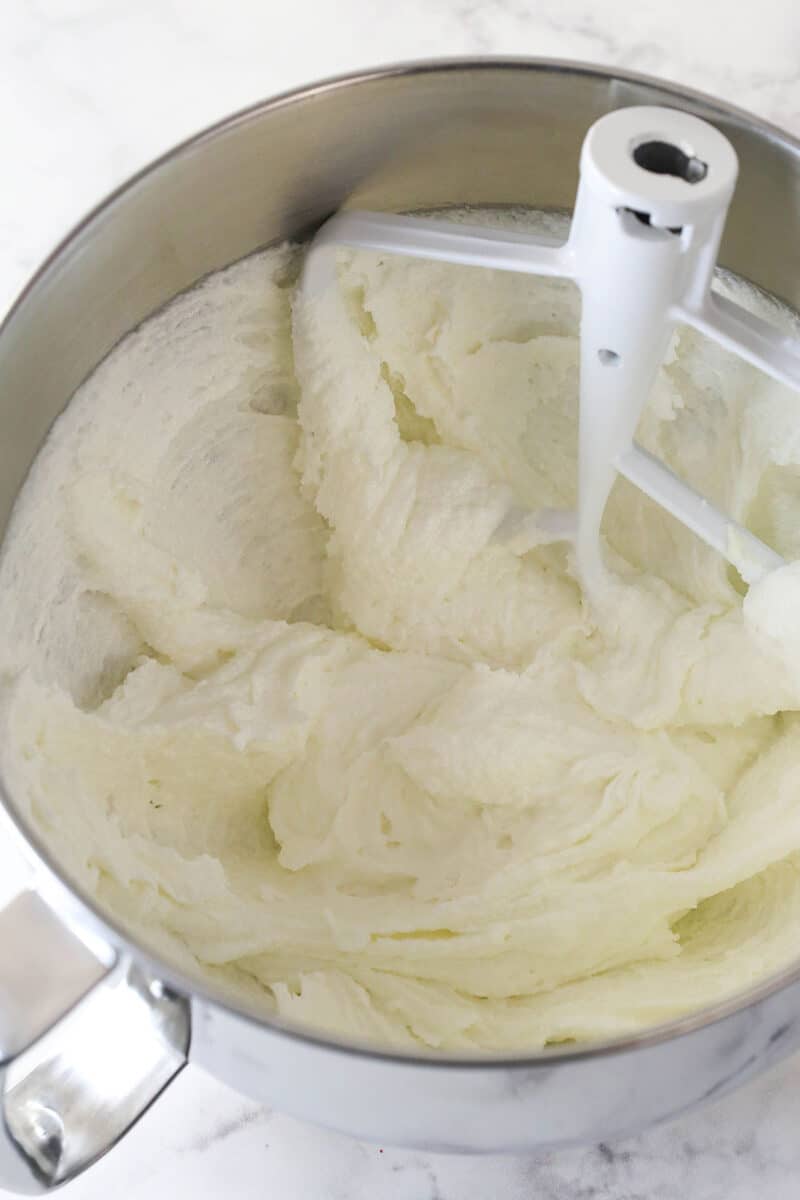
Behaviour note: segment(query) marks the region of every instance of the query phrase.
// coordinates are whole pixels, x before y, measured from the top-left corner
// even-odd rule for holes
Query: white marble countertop
[[[127,0],[3,0],[0,22],[0,314],[54,243],[104,193],[168,146],[240,106],[306,81],[363,66],[416,57],[482,53],[547,55],[616,64],[713,92],[800,134],[800,10],[796,0],[658,0],[402,0]],[[65,1200],[131,1200],[175,1197],[300,1200],[594,1200],[752,1200],[756,1195],[783,1200],[800,1196],[800,1060],[794,1059],[738,1094],[691,1117],[618,1144],[514,1158],[453,1159],[362,1145],[262,1110],[190,1066],[119,1148],[63,1193]],[[6,889],[17,867],[0,845],[0,876]]]

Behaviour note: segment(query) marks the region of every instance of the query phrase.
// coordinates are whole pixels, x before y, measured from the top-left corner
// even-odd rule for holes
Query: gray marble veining
[[[374,63],[415,57],[483,53],[569,57],[645,71],[719,95],[800,134],[800,13],[795,0],[766,0],[737,6],[726,0],[673,0],[670,5],[597,0],[407,0],[402,5],[360,0],[136,0],[4,0],[0,44],[0,153],[4,167],[0,198],[0,312],[59,237],[106,191],[171,144],[237,107],[308,80]],[[196,1069],[190,1068],[115,1152],[62,1194],[69,1200],[99,1200],[113,1193],[127,1200],[173,1197],[302,1200],[634,1200],[789,1200],[800,1195],[800,1061],[795,1058],[737,1093],[676,1122],[623,1142],[518,1158],[452,1158],[357,1144],[257,1108]],[[0,845],[0,877],[19,869]]]

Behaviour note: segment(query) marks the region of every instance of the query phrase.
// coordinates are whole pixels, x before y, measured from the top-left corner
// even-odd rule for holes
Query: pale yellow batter
[[[18,507],[0,571],[0,660],[4,777],[13,794],[81,884],[160,950],[291,1019],[405,1047],[510,1049],[620,1034],[714,1002],[791,961],[800,950],[800,576],[792,565],[746,595],[724,562],[627,484],[617,484],[606,520],[608,583],[583,596],[566,545],[543,545],[531,512],[574,503],[578,300],[569,284],[364,254],[344,257],[337,288],[304,304],[295,289],[299,253],[283,246],[210,278],[127,338],[83,386],[43,450]],[[684,477],[792,559],[800,556],[800,426],[796,398],[688,332],[678,335],[638,435]]]

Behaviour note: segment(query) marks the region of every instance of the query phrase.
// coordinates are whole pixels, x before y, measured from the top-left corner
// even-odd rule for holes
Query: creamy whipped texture
[[[5,784],[77,882],[160,952],[284,1018],[398,1046],[503,1050],[619,1035],[720,1000],[798,957],[800,937],[800,565],[791,564],[746,594],[727,564],[624,481],[618,482],[604,523],[609,579],[584,596],[567,545],[545,544],[531,513],[575,503],[578,298],[570,284],[366,254],[343,255],[336,287],[303,302],[295,286],[300,252],[285,245],[214,275],[126,338],[81,388],[41,452],[18,505],[0,569],[0,669]],[[639,440],[789,559],[800,557],[800,429],[796,398],[687,330],[678,333],[641,424]]]

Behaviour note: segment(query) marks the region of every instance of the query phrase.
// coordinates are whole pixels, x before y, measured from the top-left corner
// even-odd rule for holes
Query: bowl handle
[[[189,1002],[169,991],[132,960],[101,945],[87,945],[56,917],[36,892],[24,891],[0,912],[0,1082],[2,1109],[0,1128],[0,1186],[21,1194],[40,1194],[74,1177],[109,1149],[143,1113],[186,1062],[190,1036]]]

